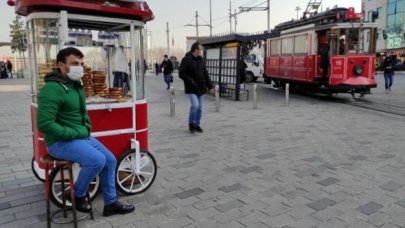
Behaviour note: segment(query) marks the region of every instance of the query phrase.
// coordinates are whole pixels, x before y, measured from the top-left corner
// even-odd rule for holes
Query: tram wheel
[[[34,165],[35,161],[35,157],[32,158],[31,167],[32,171],[34,175],[39,181],[44,182],[45,182],[45,179],[42,179],[39,175],[35,168],[35,163]]]
[[[151,186],[155,179],[157,172],[157,164],[155,159],[151,153],[146,151],[146,152],[141,151],[140,172],[136,174],[135,150],[133,149],[122,154],[118,160],[117,166],[116,177],[116,181],[117,189],[123,193],[129,195],[137,194],[141,193],[145,191]]]
[[[50,186],[51,188],[49,192],[51,201],[58,207],[62,207],[62,194],[64,190],[62,190],[62,186],[60,178],[60,169],[61,168],[57,167],[52,170],[52,171],[49,176],[50,182]],[[99,191],[100,182],[99,180],[99,176],[97,175],[95,179],[91,182],[88,191],[89,189],[90,200],[93,201],[96,197]],[[64,184],[65,190],[70,189],[69,188],[70,184],[69,183],[68,174],[68,170],[64,170]],[[67,206],[71,206],[71,203],[69,201],[65,201]],[[78,179],[76,178],[73,180],[75,181]]]
[[[356,93],[352,92],[351,94],[354,101],[358,101],[364,98],[365,96],[365,94],[363,93]]]

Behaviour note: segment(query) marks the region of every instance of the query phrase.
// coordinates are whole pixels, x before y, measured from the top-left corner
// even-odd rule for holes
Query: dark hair
[[[164,55],[165,58],[168,58],[168,55]]]
[[[198,42],[196,42],[192,44],[191,48],[191,52],[193,52],[198,49],[199,49],[199,46],[202,45]]]
[[[82,58],[84,57],[83,53],[79,50],[75,48],[71,47],[70,47],[60,50],[58,54],[57,55],[57,63],[62,62],[62,63],[66,63],[66,58],[71,55],[73,55],[77,57]]]

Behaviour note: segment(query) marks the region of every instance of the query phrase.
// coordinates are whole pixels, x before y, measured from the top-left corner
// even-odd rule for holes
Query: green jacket
[[[91,123],[87,112],[84,93],[82,85],[78,82],[71,81],[69,78],[63,76],[59,70],[55,70],[47,75],[45,78],[46,85],[41,89],[38,100],[37,125],[38,130],[45,134],[45,146],[49,146],[58,141],[68,141],[76,139],[89,137],[91,130]]]

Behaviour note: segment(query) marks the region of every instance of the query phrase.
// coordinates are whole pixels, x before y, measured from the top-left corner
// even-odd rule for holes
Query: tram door
[[[317,57],[316,55],[317,61],[316,60],[317,66],[317,70],[318,74],[316,76],[319,78],[316,80],[319,80],[322,75],[322,63],[325,61],[329,61],[330,51],[327,55],[325,52],[325,51],[330,50],[329,37],[330,35],[329,30],[320,30],[322,31],[317,31]],[[329,75],[329,72],[326,74]],[[330,70],[329,68],[328,72]]]

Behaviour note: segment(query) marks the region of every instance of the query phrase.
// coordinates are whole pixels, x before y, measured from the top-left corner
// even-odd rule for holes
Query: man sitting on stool
[[[46,85],[40,90],[38,105],[37,124],[38,130],[45,134],[44,140],[49,154],[55,158],[74,162],[81,165],[81,169],[77,180],[74,186],[75,200],[77,210],[84,212],[90,212],[92,209],[86,199],[86,195],[89,185],[97,175],[99,175],[105,204],[103,212],[103,216],[109,216],[115,214],[124,214],[133,212],[136,208],[132,205],[124,205],[117,200],[115,184],[116,168],[116,160],[113,154],[95,138],[90,136],[91,124],[87,111],[83,87],[80,82],[83,75],[83,59],[84,55],[78,49],[70,47],[62,50],[58,53],[57,58],[58,69],[46,75],[45,79]]]

